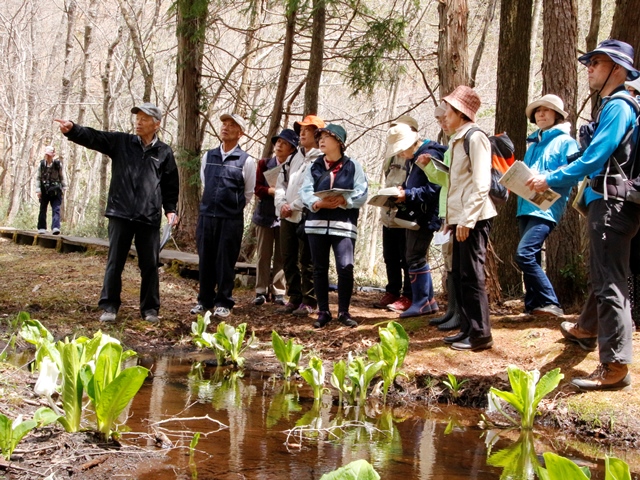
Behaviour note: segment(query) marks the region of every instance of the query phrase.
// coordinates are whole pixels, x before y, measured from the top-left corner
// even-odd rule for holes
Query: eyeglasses
[[[598,59],[594,59],[592,60],[591,60],[586,63],[586,67],[596,69],[599,65],[603,65],[615,63],[612,61],[602,60]]]

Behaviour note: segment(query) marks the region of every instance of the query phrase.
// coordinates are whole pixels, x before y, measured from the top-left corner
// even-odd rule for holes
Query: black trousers
[[[491,219],[476,222],[475,228],[469,230],[469,236],[464,242],[460,242],[455,239],[455,225],[453,225],[453,265],[452,274],[454,279],[456,296],[458,304],[462,331],[468,334],[472,344],[475,339],[481,339],[491,336],[489,313],[488,296],[486,292],[484,267],[486,256],[486,252],[491,226]]]
[[[433,231],[422,225],[419,230],[406,230],[406,246],[405,255],[408,268],[412,270],[423,267],[427,262],[427,257],[429,248],[434,235]]]
[[[411,284],[408,272],[408,265],[405,257],[406,243],[406,234],[407,230],[403,228],[389,228],[383,226],[382,240],[383,254],[388,282],[385,289],[387,292],[397,296],[403,295],[412,299]]]
[[[159,281],[158,271],[159,259],[159,246],[160,236],[159,227],[118,218],[110,217],[108,226],[109,248],[103,286],[99,302],[99,306],[106,311],[117,312],[121,304],[122,273],[133,241],[135,244],[141,277],[140,298],[140,311],[142,316],[152,313],[158,314],[160,304]]]
[[[640,222],[640,205],[629,202],[606,201],[601,198],[588,204],[588,217],[590,248],[590,287],[587,300],[578,320],[578,325],[587,332],[597,333],[600,362],[630,364],[633,356],[631,311],[629,301],[628,278],[631,274],[630,262],[632,239],[637,235]]]
[[[199,257],[199,279],[200,287],[197,301],[207,309],[215,307],[223,307],[231,309],[235,304],[232,295],[235,278],[235,267],[240,251],[243,232],[243,218],[217,218],[200,215],[196,231],[196,238]]]
[[[338,312],[348,313],[354,286],[354,259],[355,239],[341,236],[310,234],[308,236],[313,258],[315,291],[317,296],[319,311],[329,311],[329,279],[330,251],[333,250],[338,279]]]
[[[283,268],[285,275],[288,296],[291,303],[296,305],[303,303],[314,308],[318,305],[315,296],[313,278],[313,265],[308,238],[305,234],[305,239],[300,239],[297,234],[297,230],[298,224],[282,219],[280,227],[280,244],[283,261]]]

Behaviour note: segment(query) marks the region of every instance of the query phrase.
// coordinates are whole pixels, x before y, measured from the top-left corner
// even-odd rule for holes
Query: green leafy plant
[[[492,387],[488,395],[489,407],[489,412],[497,411],[513,424],[518,425],[517,421],[502,408],[500,399],[504,400],[514,408],[520,417],[520,428],[531,429],[533,425],[539,403],[546,395],[553,391],[564,377],[559,368],[550,371],[541,378],[538,370],[524,371],[511,364],[507,370],[512,392],[505,392]]]
[[[84,388],[94,407],[98,430],[106,440],[109,436],[118,417],[137,393],[142,385],[149,372],[145,367],[135,366],[121,369],[124,356],[122,346],[118,343],[109,342],[102,346],[96,355],[95,360],[84,364],[81,369],[80,376]]]
[[[18,444],[22,439],[26,435],[34,428],[38,425],[37,421],[31,420],[23,421],[21,414],[13,420],[11,420],[3,414],[0,414],[0,449],[6,460],[9,460],[13,452]]]
[[[352,389],[351,395],[352,403],[355,403],[354,399],[357,399],[359,405],[365,404],[368,389],[371,383],[382,367],[384,363],[383,361],[371,362],[366,362],[363,357],[358,356],[352,359],[348,362],[347,375],[351,381]]]
[[[339,391],[339,405],[342,405],[343,401],[343,396],[346,395],[347,399],[351,399],[353,388],[347,376],[347,363],[343,359],[333,364],[333,370],[330,379],[331,385]],[[354,403],[352,400],[348,403]]]
[[[460,397],[462,393],[462,386],[469,381],[467,379],[460,381],[456,378],[456,376],[451,373],[447,373],[448,380],[443,380],[443,384],[449,389],[453,398],[456,399]]]
[[[204,317],[198,316],[197,322],[192,322],[192,335],[194,343],[198,346],[211,348],[215,351],[218,365],[223,365],[227,359],[239,367],[243,367],[245,360],[242,354],[255,340],[255,333],[245,342],[247,323],[242,323],[237,328],[222,322],[217,326],[216,333],[212,334],[206,332],[206,328],[211,322],[211,313],[207,312]]]
[[[383,379],[383,397],[385,404],[389,387],[398,375],[407,376],[399,370],[401,369],[408,350],[409,342],[409,338],[401,324],[392,320],[384,327],[379,328],[380,343],[374,345],[368,350],[367,354],[370,360],[374,362],[383,362],[380,372]]]
[[[283,374],[285,379],[287,380],[296,373],[302,354],[304,347],[293,342],[293,339],[290,339],[285,343],[281,336],[274,330],[272,333],[272,346],[276,356],[283,368]]]
[[[534,447],[534,439],[532,430],[522,430],[517,441],[509,446],[490,455],[487,460],[487,464],[493,466],[503,468],[500,480],[521,479],[534,479],[534,474],[540,466]],[[489,443],[497,442],[500,434],[494,434],[487,437]]]
[[[305,381],[313,388],[314,396],[314,401],[320,401],[322,393],[324,389],[325,377],[325,370],[321,359],[316,356],[312,356],[309,361],[309,366],[300,372],[300,374]]]
[[[26,341],[36,347],[34,370],[39,370],[42,361],[44,357],[51,357],[56,363],[60,364],[59,354],[55,348],[54,338],[42,323],[35,319],[31,319],[29,313],[25,312],[20,312],[17,317],[19,325],[22,325],[20,332],[20,336]]]
[[[379,480],[380,478],[379,474],[374,470],[373,466],[365,460],[361,459],[352,462],[332,472],[327,473],[322,476],[320,480]]]

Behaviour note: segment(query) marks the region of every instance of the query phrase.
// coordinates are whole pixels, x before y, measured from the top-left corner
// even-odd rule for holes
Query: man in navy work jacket
[[[584,390],[615,390],[627,388],[632,383],[627,367],[632,361],[632,326],[627,279],[630,274],[630,244],[640,225],[640,205],[619,197],[605,186],[616,180],[616,170],[611,159],[615,158],[621,167],[628,166],[631,158],[629,152],[637,140],[638,132],[634,126],[637,114],[630,96],[624,87],[624,81],[638,78],[640,74],[633,66],[634,50],[629,44],[616,40],[604,40],[596,49],[581,56],[578,60],[587,67],[590,89],[597,91],[602,102],[595,115],[595,130],[582,156],[568,165],[547,174],[534,176],[528,183],[535,191],[574,185],[586,175],[590,178],[590,186],[585,189],[584,197],[588,208],[587,220],[590,243],[590,285],[589,296],[577,323],[563,322],[560,327],[564,337],[587,351],[599,350],[600,366],[588,377],[572,379],[572,384]]]
[[[240,250],[244,225],[243,209],[253,196],[256,178],[256,161],[241,149],[238,143],[245,130],[245,121],[238,114],[225,114],[220,117],[222,124],[220,133],[221,145],[205,153],[202,158],[200,176],[204,187],[196,233],[196,238],[199,257],[199,292],[197,305],[191,309],[191,314],[201,314],[214,307],[214,316],[223,318],[228,317],[235,303],[232,297],[235,275],[235,266]]]
[[[121,303],[122,273],[132,242],[135,241],[141,277],[140,300],[140,313],[146,321],[157,322],[160,305],[159,278],[158,273],[161,217],[163,208],[169,222],[174,221],[179,193],[179,175],[172,150],[169,146],[158,139],[157,133],[160,128],[163,112],[153,104],[145,103],[130,110],[135,115],[134,134],[98,131],[88,127],[83,127],[67,120],[55,119],[60,125],[60,131],[71,141],[109,156],[112,161],[112,173],[105,216],[109,218],[108,232],[109,236],[109,251],[99,306],[104,311],[99,321],[114,322]]]

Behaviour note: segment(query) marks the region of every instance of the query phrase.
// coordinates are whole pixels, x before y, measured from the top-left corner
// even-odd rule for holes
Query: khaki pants
[[[256,226],[257,248],[257,263],[256,286],[255,290],[257,294],[263,294],[284,295],[286,287],[280,244],[280,227],[269,228],[271,227]],[[271,267],[273,257],[273,270]]]

